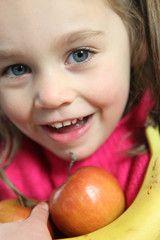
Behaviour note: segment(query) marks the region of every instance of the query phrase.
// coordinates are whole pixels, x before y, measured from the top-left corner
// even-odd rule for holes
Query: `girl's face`
[[[130,53],[128,33],[124,24],[119,16],[101,0],[60,0],[31,0],[33,1],[23,0],[14,1],[10,0],[0,0],[0,105],[4,112],[19,129],[34,140],[50,150],[57,155],[65,159],[70,159],[70,152],[74,153],[78,159],[82,159],[92,154],[109,136],[112,132],[122,116],[127,100],[129,91],[130,71]]]

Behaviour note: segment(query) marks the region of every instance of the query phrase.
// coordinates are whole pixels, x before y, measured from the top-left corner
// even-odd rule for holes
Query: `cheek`
[[[4,112],[8,117],[11,121],[20,124],[24,124],[26,123],[28,119],[30,114],[28,113],[30,112],[29,107],[29,103],[26,98],[24,101],[24,96],[19,96],[18,94],[14,93],[10,93],[10,91],[5,91],[7,92],[0,92],[0,103],[1,107]]]
[[[105,66],[94,72],[90,79],[90,86],[88,86],[89,91],[88,92],[88,98],[92,99],[92,101],[95,105],[103,107],[107,106],[107,107],[115,103],[116,102],[120,104],[124,103],[125,104],[127,100],[129,91],[130,73],[129,68],[123,69],[122,71],[119,67],[111,66],[111,65],[107,67]]]

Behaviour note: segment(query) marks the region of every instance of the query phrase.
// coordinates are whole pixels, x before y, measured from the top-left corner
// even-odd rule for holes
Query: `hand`
[[[0,239],[7,240],[52,240],[52,239],[48,230],[47,225],[48,215],[49,217],[48,205],[45,203],[39,203],[32,211],[30,217],[25,220],[21,222],[17,222],[3,223],[0,224]]]

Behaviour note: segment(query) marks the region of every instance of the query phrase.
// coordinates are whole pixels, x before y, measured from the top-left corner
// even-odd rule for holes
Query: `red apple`
[[[49,205],[51,217],[56,226],[65,234],[68,236],[76,236],[86,234],[93,231],[101,228],[106,225],[110,223],[120,215],[121,215],[125,208],[125,198],[122,190],[119,184],[113,175],[107,171],[99,167],[91,166],[87,166],[79,169],[71,176],[58,188],[52,192],[49,202]]]
[[[0,223],[14,222],[21,221],[22,221],[29,217],[32,210],[32,209],[33,208],[29,207],[22,206],[18,198],[10,198],[12,199],[8,199],[1,201],[0,202]],[[52,227],[50,222],[48,220],[48,228],[51,235],[53,237],[54,234],[53,233]],[[35,202],[39,203],[36,201],[35,201]]]

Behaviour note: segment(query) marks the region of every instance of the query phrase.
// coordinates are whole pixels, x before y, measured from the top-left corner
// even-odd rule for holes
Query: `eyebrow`
[[[102,31],[96,30],[90,30],[86,29],[88,30],[82,30],[70,32],[63,35],[59,37],[54,41],[55,46],[67,46],[77,42],[86,41],[89,39],[91,40],[92,39],[98,38],[103,36],[106,34]],[[18,49],[18,50],[14,48],[4,48],[0,49],[0,60],[6,60],[4,59],[14,58],[22,56],[24,56],[24,52],[23,52]]]
[[[5,49],[0,49],[0,60],[5,59],[3,60],[10,58],[16,58],[16,57],[24,55],[24,53],[22,53],[22,52],[18,50],[18,53],[16,49],[12,48],[3,48]]]
[[[103,36],[106,34],[102,31],[96,30],[91,30],[85,29],[87,30],[81,30],[69,33],[66,34],[59,38],[59,41],[57,38],[57,44],[60,45],[67,45],[72,44],[78,41],[85,41],[89,39],[96,38],[98,38]]]

